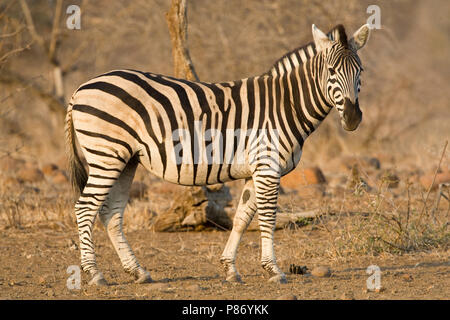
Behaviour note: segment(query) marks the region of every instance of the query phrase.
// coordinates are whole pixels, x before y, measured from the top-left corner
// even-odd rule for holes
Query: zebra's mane
[[[314,42],[312,41],[303,46],[296,48],[284,55],[279,59],[275,62],[271,69],[266,74],[273,75],[280,75],[284,74],[286,70],[289,71],[292,69],[292,65],[296,67],[311,58],[317,53]],[[343,25],[339,24],[332,28],[327,34],[329,39],[335,41],[339,41],[343,46],[348,47],[347,36]]]

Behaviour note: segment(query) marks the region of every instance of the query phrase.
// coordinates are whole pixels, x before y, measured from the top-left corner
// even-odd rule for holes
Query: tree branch
[[[56,53],[57,43],[59,31],[59,24],[61,16],[62,8],[62,0],[57,0],[55,10],[52,29],[51,33],[51,37],[48,51],[48,55],[50,60],[53,64],[57,64],[56,59]]]
[[[47,47],[46,49],[44,38],[39,35],[36,30],[31,13],[31,12],[27,3],[26,0],[20,0],[21,7],[24,14],[28,29],[32,37],[42,48],[46,53],[47,51]]]

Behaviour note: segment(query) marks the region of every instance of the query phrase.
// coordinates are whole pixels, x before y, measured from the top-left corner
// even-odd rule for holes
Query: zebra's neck
[[[318,54],[289,70],[285,69],[283,73],[275,75],[264,74],[262,77],[267,78],[269,83],[272,82],[275,90],[277,104],[273,105],[277,110],[283,112],[289,125],[289,128],[302,146],[305,139],[316,129],[329,113],[332,107],[331,103],[327,100],[324,88],[324,83],[322,77],[323,60],[322,55]]]

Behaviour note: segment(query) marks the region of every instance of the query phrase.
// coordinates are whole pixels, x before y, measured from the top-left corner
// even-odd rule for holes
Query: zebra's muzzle
[[[350,99],[346,98],[345,99],[344,104],[344,108],[341,119],[341,123],[343,128],[348,131],[354,131],[359,125],[362,119],[362,113],[359,107],[359,103],[356,99],[356,103],[352,103]]]

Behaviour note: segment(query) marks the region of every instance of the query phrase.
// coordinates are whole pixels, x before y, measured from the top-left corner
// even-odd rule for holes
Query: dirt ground
[[[287,273],[288,283],[280,285],[267,282],[267,278],[259,264],[259,232],[246,232],[240,247],[237,263],[244,284],[232,284],[224,282],[224,276],[220,267],[219,258],[229,233],[225,231],[168,233],[157,233],[141,231],[129,232],[128,238],[140,261],[151,273],[154,283],[137,285],[122,271],[119,260],[103,230],[97,229],[95,235],[98,264],[110,285],[106,287],[92,287],[87,284],[87,277],[82,275],[81,290],[70,290],[65,286],[69,275],[66,271],[68,266],[79,264],[79,251],[73,243],[77,243],[77,233],[65,232],[40,227],[20,230],[5,230],[0,235],[0,299],[275,299],[294,295],[299,299],[448,299],[450,284],[449,252],[431,252],[379,257],[357,257],[343,263],[332,264],[326,259],[315,259],[300,261],[291,258],[288,253],[297,250],[303,240],[298,232],[291,230],[279,230],[275,232],[276,250],[280,266]],[[289,267],[291,263],[305,265],[310,269],[322,264],[331,268],[331,277],[316,277],[309,274],[305,275],[289,274]],[[378,265],[381,269],[381,282],[382,288],[380,292],[369,292],[366,285],[367,277],[366,270],[369,265]],[[315,241],[316,235],[313,230],[310,241]]]

